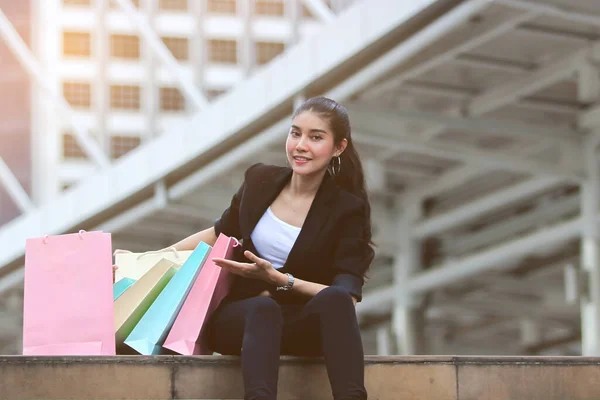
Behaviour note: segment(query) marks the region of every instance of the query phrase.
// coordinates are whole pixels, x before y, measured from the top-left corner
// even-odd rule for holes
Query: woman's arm
[[[166,251],[167,249],[174,248],[178,251],[194,250],[201,241],[206,243],[213,247],[217,239],[214,227],[209,228],[191,235],[169,247],[159,250],[160,251]],[[115,272],[118,268],[118,265],[113,265],[113,284],[115,280]],[[114,252],[121,251],[120,249]]]
[[[169,247],[174,247],[177,251],[194,250],[198,245],[201,241],[213,247],[217,239],[214,227],[209,228],[191,235]]]

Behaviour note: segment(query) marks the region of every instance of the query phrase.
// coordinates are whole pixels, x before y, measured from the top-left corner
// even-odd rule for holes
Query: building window
[[[110,8],[116,9],[120,9],[120,6],[113,0],[111,0],[110,3]],[[133,6],[139,9],[140,7],[140,0],[130,0]]]
[[[284,16],[284,5],[283,0],[255,0],[255,15],[272,16]]]
[[[259,64],[264,64],[269,62],[278,55],[284,51],[285,47],[285,43],[269,42],[256,42],[256,62]]]
[[[208,0],[207,7],[208,12],[214,13],[229,14],[236,14],[236,0]]]
[[[63,159],[86,159],[87,157],[84,151],[79,145],[76,140],[74,135],[68,133],[63,135]]]
[[[110,47],[111,47],[111,57],[130,59],[140,59],[140,41],[138,36],[132,35],[118,35],[114,34],[116,35],[111,35]]]
[[[222,63],[230,63],[237,64],[237,42],[234,40],[218,40],[214,39],[208,41],[209,58],[209,62]]]
[[[133,85],[112,85],[110,88],[110,100],[111,108],[115,109],[134,110],[140,110],[140,87]]]
[[[71,106],[76,107],[91,108],[91,86],[89,83],[73,82],[63,82],[63,95],[66,100]]]
[[[112,159],[116,159],[126,154],[140,145],[141,141],[140,137],[128,136],[112,136],[110,140],[110,151]]]
[[[160,0],[159,4],[159,8],[162,10],[181,11],[187,11],[188,9],[188,4],[187,0]]]
[[[64,55],[69,56],[78,56],[89,57],[91,54],[91,34],[82,32],[63,32],[63,51]]]
[[[189,44],[187,38],[171,37],[163,37],[162,39],[164,44],[170,51],[173,55],[175,59],[182,61],[187,61],[189,58]]]
[[[91,5],[91,0],[63,0],[63,5]]]
[[[170,87],[160,88],[160,109],[163,111],[181,111],[185,110],[185,99],[182,95],[179,89]]]
[[[220,96],[221,95],[226,92],[226,90],[218,89],[210,89],[206,90],[206,96],[208,100],[213,100]]]

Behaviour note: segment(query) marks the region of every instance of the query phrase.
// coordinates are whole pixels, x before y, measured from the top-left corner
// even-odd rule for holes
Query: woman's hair
[[[364,172],[360,158],[352,140],[350,120],[346,109],[335,101],[326,97],[319,96],[308,99],[297,108],[294,113],[292,119],[304,112],[311,112],[316,114],[328,123],[334,136],[334,144],[337,146],[343,139],[347,139],[347,146],[340,158],[340,164],[338,172],[338,162],[333,157],[328,169],[336,183],[342,188],[364,200],[366,209],[367,227],[366,235],[365,239],[372,244],[371,219],[371,210],[364,176]]]

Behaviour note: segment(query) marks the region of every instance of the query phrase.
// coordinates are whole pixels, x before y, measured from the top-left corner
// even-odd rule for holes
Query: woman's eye
[[[290,135],[295,137],[299,136],[299,133],[298,132],[290,131]]]
[[[317,141],[322,139],[322,137],[317,135],[315,136],[313,136],[312,139]]]

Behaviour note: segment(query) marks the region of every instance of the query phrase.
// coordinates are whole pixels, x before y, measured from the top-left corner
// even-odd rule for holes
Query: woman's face
[[[328,123],[316,114],[306,110],[294,118],[286,142],[286,151],[288,161],[294,172],[303,175],[310,175],[324,171],[328,166],[332,158],[338,156],[345,148],[347,142],[345,138],[339,146],[335,146],[333,133],[330,128]]]

